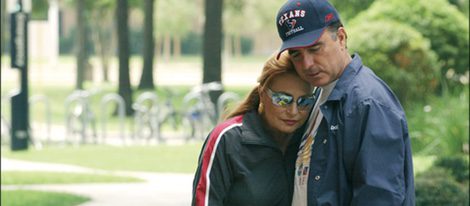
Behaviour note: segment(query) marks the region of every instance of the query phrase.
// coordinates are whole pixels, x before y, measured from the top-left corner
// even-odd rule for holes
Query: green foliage
[[[198,7],[196,1],[190,0],[168,1],[161,1],[155,1],[155,22],[156,24],[154,28],[156,36],[164,36],[165,34],[169,34],[173,36],[178,36],[182,37],[190,31],[200,18],[199,16],[204,14],[198,12],[203,12],[202,8]]]
[[[467,92],[465,92],[460,95],[436,97],[431,98],[428,104],[426,105],[419,103],[411,105],[407,108],[407,113],[410,135],[412,142],[413,150],[415,154],[432,155],[459,155],[464,154],[463,145],[469,143],[469,120],[468,116],[469,112],[469,97]]]
[[[105,183],[128,182],[141,182],[142,180],[136,178],[102,174],[73,173],[69,172],[52,172],[30,171],[1,171],[1,185],[17,185],[40,184],[62,184],[85,183]]]
[[[465,183],[468,184],[469,178],[469,164],[468,157],[465,157],[461,155],[456,155],[454,156],[445,156],[438,158],[434,164],[438,167],[440,167],[446,169],[450,172],[457,182],[461,183]]]
[[[1,190],[1,205],[8,206],[25,206],[29,205],[40,206],[74,206],[86,202],[90,200],[89,198],[65,193],[53,192],[36,191],[24,190]]]
[[[340,15],[341,21],[346,22],[351,19],[355,16],[362,11],[367,9],[375,0],[346,0],[348,1],[342,0],[330,0],[331,4],[335,7]]]
[[[200,33],[192,32],[193,31],[190,32],[182,38],[181,45],[181,50],[182,54],[189,55],[198,55],[202,53],[202,36]]]
[[[469,41],[468,37],[469,31],[468,19],[465,15],[458,11],[456,7],[451,5],[446,0],[377,0],[371,5],[369,9],[358,15],[351,23],[359,23],[368,22],[372,20],[385,19],[391,19],[409,25],[422,33],[422,35],[430,40],[432,49],[438,54],[439,58],[445,64],[442,73],[444,74],[450,69],[455,70],[458,74],[462,74],[468,71],[469,65],[468,57],[469,55]]]
[[[409,26],[395,22],[382,20],[380,21],[364,22],[360,24],[353,24],[348,30],[350,51],[358,52],[366,66],[370,67],[381,78],[391,87],[402,103],[406,103],[407,101],[424,100],[429,96],[433,94],[437,84],[438,65],[435,54],[429,48],[429,41],[423,38],[421,34]]]
[[[445,170],[441,168],[435,167],[437,168],[431,168],[427,171],[418,175],[415,180],[416,205],[421,206],[445,206],[450,205],[461,206],[468,205],[468,200],[467,191],[453,179],[451,175]]]
[[[47,0],[33,0],[35,1],[31,1],[32,5],[31,16],[29,17],[33,20],[47,20],[48,18],[48,14],[49,4]]]
[[[460,11],[467,16],[468,19],[469,15],[469,0],[448,0],[449,3],[456,6],[459,10]]]

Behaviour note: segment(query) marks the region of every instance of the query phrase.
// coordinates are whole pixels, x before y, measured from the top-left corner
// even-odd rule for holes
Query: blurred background
[[[107,171],[129,171],[184,174],[190,176],[195,171],[198,155],[204,139],[213,126],[223,118],[225,113],[244,97],[254,85],[266,59],[278,50],[280,42],[275,25],[275,17],[284,0],[154,0],[1,0],[1,126],[2,160],[22,160],[75,165]],[[412,143],[416,180],[417,205],[469,205],[469,157],[469,0],[330,0],[339,12],[348,34],[348,48],[351,53],[359,52],[365,64],[387,83],[397,95],[406,111]],[[2,205],[31,205],[27,197],[45,197],[33,200],[68,199],[51,193],[37,194],[32,191],[17,190],[16,185],[58,184],[56,177],[64,176],[62,184],[134,181],[126,179],[111,179],[92,173],[94,177],[55,172],[31,173],[15,170],[4,171],[2,166]],[[12,68],[11,56],[12,38],[10,29],[12,22],[10,14],[21,9],[30,16],[27,25],[27,69]],[[17,113],[28,117],[26,145],[14,149],[12,133],[12,98],[22,92],[26,95],[28,108]],[[64,205],[74,205],[92,203],[94,198],[83,194],[81,199]],[[175,200],[174,205],[188,205],[190,187],[182,203]],[[22,86],[22,71],[27,71],[28,87]],[[170,200],[162,205],[173,205]]]

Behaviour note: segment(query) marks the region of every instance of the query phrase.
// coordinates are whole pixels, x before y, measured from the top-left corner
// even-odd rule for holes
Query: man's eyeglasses
[[[272,103],[277,106],[284,107],[286,107],[294,102],[294,97],[291,95],[280,92],[274,92],[270,89],[268,87],[267,92],[267,94],[271,97]],[[303,110],[311,108],[314,105],[315,101],[315,97],[312,93],[311,95],[303,96],[299,97],[296,102],[299,109]]]

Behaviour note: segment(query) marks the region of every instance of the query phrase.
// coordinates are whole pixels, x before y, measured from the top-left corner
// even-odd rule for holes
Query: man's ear
[[[347,48],[347,35],[346,31],[344,27],[340,27],[339,29],[338,27],[337,33],[337,37],[342,47]]]

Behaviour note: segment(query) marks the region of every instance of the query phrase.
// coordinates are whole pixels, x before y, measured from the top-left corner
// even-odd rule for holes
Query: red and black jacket
[[[217,205],[232,206],[247,206],[251,205],[262,206],[290,206],[292,198],[294,170],[300,135],[300,129],[293,136],[284,155],[277,144],[267,134],[263,128],[261,119],[256,112],[252,111],[246,114],[235,117],[220,124],[209,134],[203,146],[193,184],[192,206],[213,206]]]

